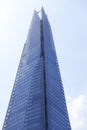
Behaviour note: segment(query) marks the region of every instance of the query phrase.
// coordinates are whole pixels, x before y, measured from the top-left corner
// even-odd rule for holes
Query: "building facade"
[[[45,13],[43,9],[42,8],[41,13],[42,18],[41,19],[36,11],[34,12],[32,20],[27,38],[22,54],[17,73],[13,89],[8,107],[7,113],[6,116],[2,130],[71,130],[68,114],[67,109],[64,92],[58,63],[55,50],[54,42],[53,40],[51,28],[46,14]]]

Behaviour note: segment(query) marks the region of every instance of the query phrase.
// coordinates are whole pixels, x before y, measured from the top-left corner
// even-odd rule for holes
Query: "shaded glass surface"
[[[48,21],[48,19],[44,11],[42,12],[43,26],[44,28],[43,29],[44,45],[45,64],[46,80],[46,90],[47,106],[47,125],[48,129],[46,130],[69,130],[71,129],[70,126],[67,110],[66,105],[64,93],[63,87],[61,79],[60,72],[57,59],[55,50],[54,43],[52,35],[52,33],[50,25]]]

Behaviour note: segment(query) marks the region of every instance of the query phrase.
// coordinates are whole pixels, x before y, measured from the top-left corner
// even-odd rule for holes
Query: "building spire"
[[[11,98],[9,104],[5,120],[2,130],[16,130],[14,129],[21,130],[71,130],[67,109],[64,92],[59,68],[55,51],[51,28],[46,14],[43,8],[43,6],[39,12],[34,11],[34,12],[27,39],[21,58],[16,78],[13,89]],[[40,12],[41,12],[41,20],[38,14]]]

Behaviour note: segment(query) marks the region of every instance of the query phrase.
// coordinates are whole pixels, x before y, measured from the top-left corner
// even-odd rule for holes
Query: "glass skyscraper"
[[[58,63],[55,50],[54,42],[53,40],[51,28],[46,14],[45,13],[43,9],[41,11],[41,19],[39,16],[37,12],[35,11],[33,15],[32,21],[30,27],[26,42],[24,46],[23,52],[21,58],[18,69],[14,85],[7,112],[6,116],[2,130],[71,130],[68,114],[66,104],[63,87]]]

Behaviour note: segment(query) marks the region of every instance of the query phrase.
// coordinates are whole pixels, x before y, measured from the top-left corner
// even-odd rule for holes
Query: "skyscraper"
[[[59,67],[57,60],[51,29],[47,16],[42,8],[41,13],[42,17],[41,19],[36,11],[34,12],[30,28],[25,45],[23,51],[19,65],[16,77],[13,89],[8,108],[5,120],[3,127],[3,130],[71,130],[66,104],[63,87],[60,74]]]

